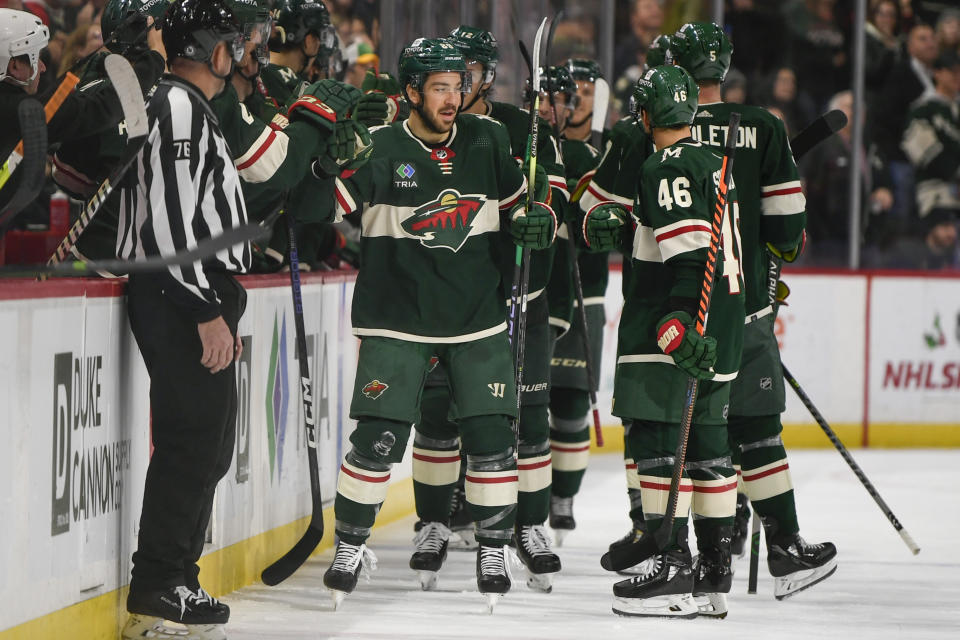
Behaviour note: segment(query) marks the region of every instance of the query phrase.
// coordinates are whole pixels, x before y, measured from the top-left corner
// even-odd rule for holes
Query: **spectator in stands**
[[[830,266],[846,266],[849,248],[850,222],[848,199],[850,184],[850,164],[852,156],[852,121],[853,99],[851,91],[842,91],[831,98],[827,108],[844,110],[848,118],[848,126],[810,151],[800,161],[800,171],[804,179],[807,202],[807,222],[808,244],[803,263]],[[865,227],[871,236],[880,236],[893,199],[886,172],[861,150],[862,170],[860,180],[864,197],[861,215],[861,231]],[[863,248],[862,261],[865,266],[879,265],[879,240]]]
[[[786,28],[779,10],[774,3],[751,0],[732,0],[725,16],[726,27],[734,44],[731,66],[744,73],[750,86],[759,87],[761,82],[785,61]]]
[[[633,0],[630,17],[631,34],[627,37],[621,39],[615,50],[614,59],[614,77],[619,77],[625,72],[627,68],[638,64],[642,65],[642,60],[638,60],[638,51],[646,51],[653,39],[662,32],[664,19],[663,0]]]
[[[884,266],[893,269],[913,269],[936,270],[960,268],[960,248],[958,244],[957,218],[955,212],[946,210],[934,210],[921,223],[926,233],[920,238],[908,236],[899,241],[890,252]]]
[[[741,71],[731,68],[723,82],[721,89],[721,93],[722,101],[728,103],[737,103],[742,104],[746,102],[747,94],[747,78]]]
[[[80,25],[68,36],[64,44],[57,76],[63,76],[73,66],[75,62],[96,51],[103,46],[103,39],[100,24],[99,22]]]
[[[898,4],[893,0],[880,0],[871,9],[865,31],[865,87],[867,104],[875,104],[876,97],[880,92],[886,77],[900,57],[901,49],[898,30],[899,14]]]
[[[936,36],[938,47],[941,52],[951,51],[955,53],[960,52],[960,10],[953,9],[943,10],[938,19],[936,25]]]
[[[368,70],[373,69],[378,72],[380,62],[379,57],[368,42],[364,40],[357,40],[343,50],[343,62],[346,69],[345,82],[355,87],[360,88]]]
[[[937,268],[948,262],[956,243],[956,230],[953,226],[960,211],[960,107],[956,100],[960,92],[960,59],[954,51],[948,50],[937,58],[933,65],[934,91],[926,93],[911,110],[902,143],[903,150],[916,171],[916,200],[920,226],[924,229],[923,250],[918,254],[933,266],[923,268]],[[912,259],[917,259],[917,251],[908,249],[900,252]]]
[[[881,91],[873,103],[867,105],[867,110],[871,115],[869,120],[870,138],[876,144],[879,155],[888,166],[893,183],[894,205],[892,211],[893,215],[906,220],[914,209],[914,183],[913,168],[903,153],[900,146],[910,105],[923,94],[933,90],[932,65],[938,54],[933,30],[929,25],[917,24],[910,29],[907,40],[907,55],[896,63],[888,75]]]
[[[838,26],[834,11],[836,0],[804,0],[787,6],[786,20],[791,36],[791,58],[796,72],[798,85],[808,92],[818,110],[822,109],[833,94],[850,84],[850,75],[844,35]]]
[[[76,16],[76,26],[78,27],[87,24],[99,24],[106,0],[88,0],[79,11]]]
[[[771,79],[767,81],[767,89],[758,96],[758,101],[778,109],[783,114],[788,130],[797,132],[816,117],[817,113],[812,101],[808,95],[798,90],[796,73],[789,67],[781,67],[776,69]]]

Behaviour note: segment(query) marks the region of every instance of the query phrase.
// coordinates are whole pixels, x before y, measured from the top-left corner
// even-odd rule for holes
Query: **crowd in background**
[[[871,268],[960,268],[957,221],[960,210],[960,117],[955,86],[952,99],[957,150],[953,178],[947,181],[954,197],[946,206],[917,206],[917,165],[923,154],[905,154],[903,144],[913,108],[937,92],[949,94],[951,88],[938,87],[939,70],[952,71],[960,85],[960,11],[956,2],[925,0],[869,0],[866,39],[864,148],[858,151],[862,161],[860,230],[861,266]],[[724,100],[765,106],[783,119],[792,136],[828,109],[839,108],[852,115],[852,53],[854,22],[854,0],[726,0],[724,26],[734,44],[733,63],[723,87]],[[850,242],[849,192],[852,128],[848,127],[799,162],[807,198],[809,250],[801,265],[846,266]],[[606,73],[614,92],[610,120],[626,112],[626,98],[642,72],[647,48],[658,34],[674,32],[685,21],[711,18],[712,2],[680,0],[618,0],[615,27],[614,68]],[[106,0],[0,0],[0,6],[32,11],[51,28],[50,42],[42,57],[46,69],[40,83],[41,92],[81,58],[103,45],[99,21]],[[345,81],[359,86],[368,68],[380,68],[380,0],[325,0],[338,32]],[[557,57],[596,56],[599,30],[596,6],[590,3],[557,0],[549,3],[566,11],[556,33]],[[31,212],[20,220],[22,225],[43,227],[48,198],[55,188],[51,183]],[[496,0],[477,0],[477,13],[482,16]],[[392,70],[393,61],[384,61],[384,70]]]

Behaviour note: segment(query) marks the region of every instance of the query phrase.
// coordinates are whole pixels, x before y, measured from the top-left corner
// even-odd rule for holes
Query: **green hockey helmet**
[[[116,53],[122,52],[133,46],[146,45],[148,28],[146,23],[151,16],[154,20],[155,28],[159,28],[161,19],[170,3],[170,0],[108,0],[104,6],[101,18],[101,29],[104,42],[110,51]]]
[[[652,127],[664,128],[692,124],[698,105],[698,87],[689,73],[680,66],[662,65],[648,70],[637,82],[633,95],[634,116],[639,122],[641,110],[647,112]]]
[[[665,33],[655,38],[649,47],[646,56],[646,68],[652,68],[658,66],[673,64],[673,54],[671,50],[671,37]]]
[[[234,62],[240,62],[244,53],[244,40],[239,22],[224,0],[180,0],[170,6],[164,15],[162,22],[162,40],[167,55],[168,65],[175,58],[179,57],[200,62],[209,62],[217,45],[222,41],[226,42]]]
[[[541,67],[540,71],[541,79],[541,91],[551,91],[555,93],[563,93],[565,97],[565,106],[570,109],[575,108],[578,98],[577,93],[577,85],[566,66],[550,66],[545,69]],[[533,94],[529,77],[525,85],[523,97],[525,102],[532,105],[533,101]]]
[[[272,49],[302,44],[308,34],[314,34],[320,41],[320,50],[317,57],[327,60],[337,47],[336,33],[331,21],[329,13],[322,0],[277,0],[273,8],[274,29],[269,44]]]
[[[565,66],[573,80],[586,80],[590,82],[594,82],[598,79],[604,78],[601,68],[598,62],[594,60],[582,58],[571,58],[566,61]]]
[[[729,69],[733,47],[720,25],[708,22],[696,22],[683,25],[672,37],[670,49],[676,63],[686,69],[697,82],[710,81],[723,81]]]
[[[265,0],[224,0],[240,23],[244,38],[248,42],[253,41],[257,42],[254,54],[261,65],[266,65],[269,61],[269,54],[268,43],[271,36],[272,26],[272,18],[266,4]]]
[[[498,42],[491,32],[478,28],[465,25],[460,25],[454,29],[446,39],[459,49],[467,64],[475,62],[480,63],[484,69],[484,76],[481,82],[485,84],[493,82],[498,61]]]
[[[404,48],[400,55],[398,63],[398,78],[405,92],[407,84],[420,91],[424,85],[428,74],[436,72],[458,72],[461,76],[461,93],[470,93],[471,79],[463,56],[459,49],[446,39],[418,38]]]

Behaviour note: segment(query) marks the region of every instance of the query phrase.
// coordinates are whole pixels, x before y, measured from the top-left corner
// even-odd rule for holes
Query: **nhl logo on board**
[[[389,388],[389,385],[378,380],[379,379],[374,379],[362,388],[362,393],[371,399],[376,400]]]

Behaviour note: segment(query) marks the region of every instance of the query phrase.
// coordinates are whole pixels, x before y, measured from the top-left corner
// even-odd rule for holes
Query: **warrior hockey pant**
[[[163,280],[157,277],[133,275],[128,283],[128,313],[131,326],[151,379],[150,390],[153,450],[146,476],[137,550],[133,555],[131,590],[150,590],[182,585],[195,589],[199,586],[197,561],[201,555],[213,504],[215,487],[231,465],[235,434],[236,392],[234,364],[214,375],[200,364],[202,348],[196,324],[162,292]],[[245,301],[245,293],[240,285],[226,274],[210,273],[208,278],[220,297],[223,317],[234,336]]]

